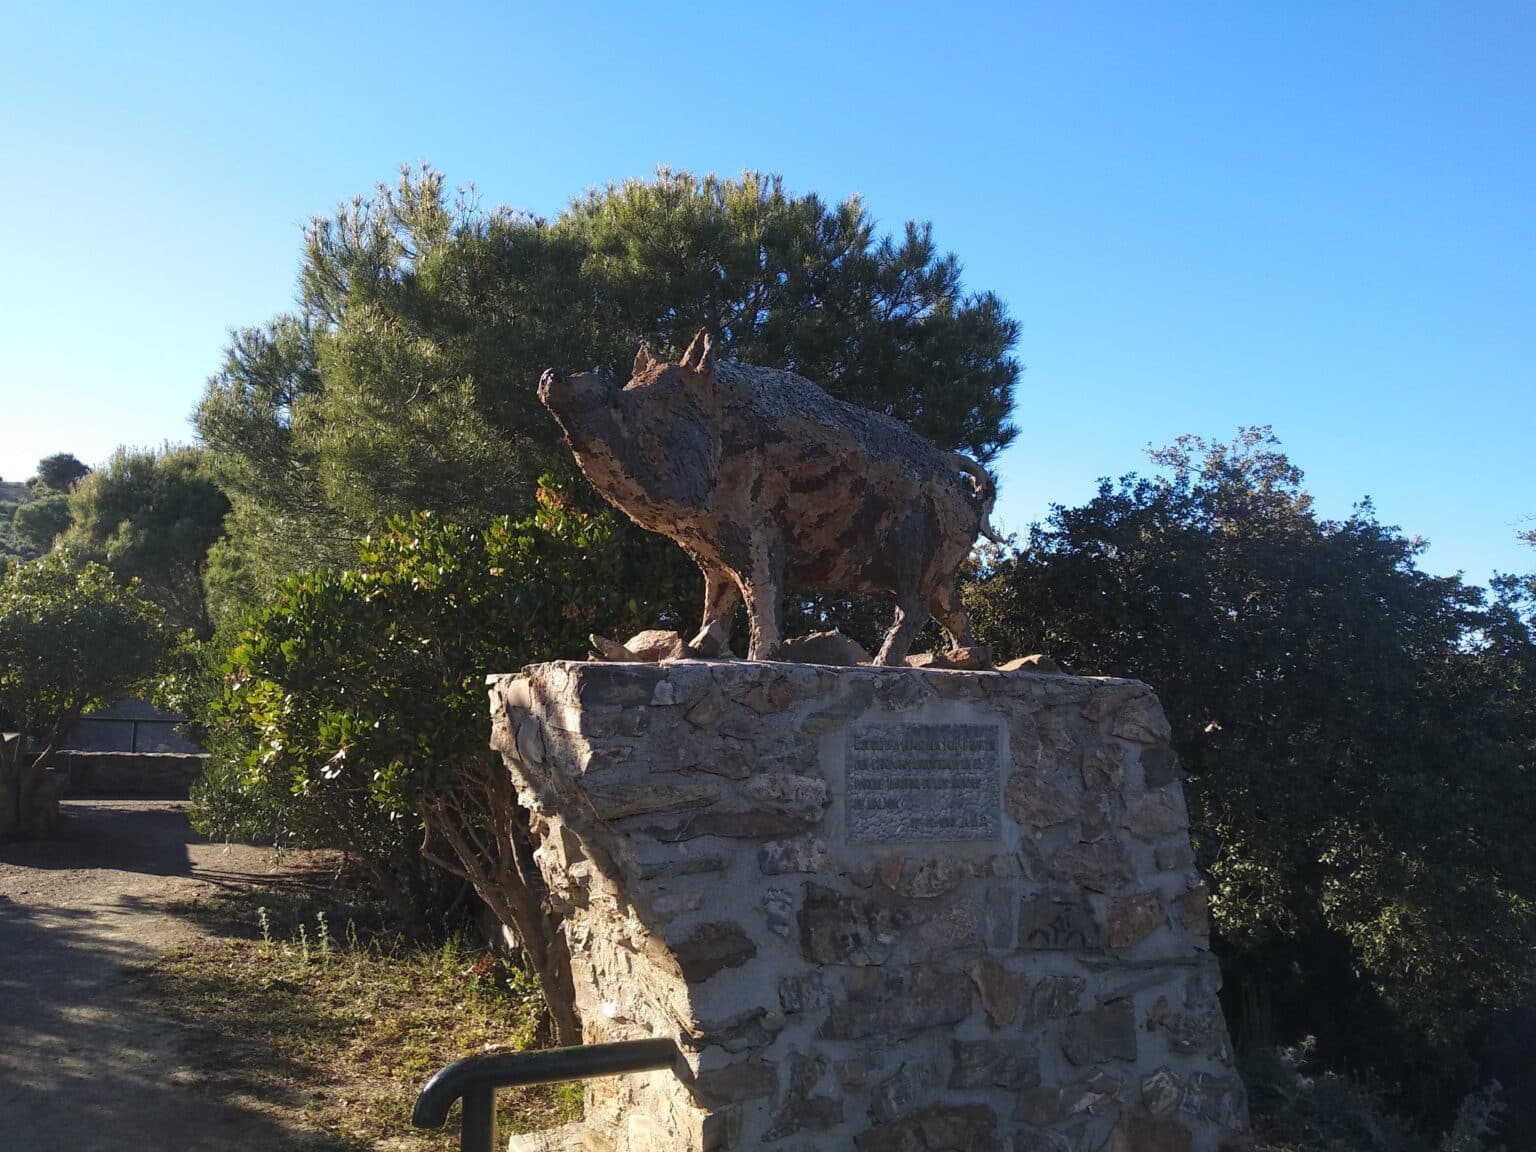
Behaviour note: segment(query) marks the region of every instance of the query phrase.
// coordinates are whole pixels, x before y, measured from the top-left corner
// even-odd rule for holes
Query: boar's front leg
[[[930,618],[929,610],[919,596],[913,595],[900,598],[897,604],[894,622],[885,637],[876,659],[876,664],[890,666],[902,666],[916,636]]]
[[[742,590],[749,614],[751,634],[748,658],[754,660],[771,660],[775,658],[782,640],[784,548],[782,543],[765,540],[753,540],[751,569],[743,575]]]
[[[728,655],[732,616],[740,597],[740,589],[729,570],[700,563],[705,579],[705,603],[700,630],[689,645],[701,655],[712,657]]]

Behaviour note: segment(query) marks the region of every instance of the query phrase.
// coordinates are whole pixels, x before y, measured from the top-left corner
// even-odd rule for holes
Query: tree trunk
[[[458,788],[423,801],[422,813],[427,835],[422,848],[430,860],[469,881],[497,919],[514,933],[528,965],[539,979],[557,1046],[581,1044],[581,1025],[575,1011],[574,987],[567,943],[533,858],[525,813],[517,802],[512,783],[500,766],[486,757],[479,757],[461,766]],[[447,844],[448,852],[435,851],[433,837]]]
[[[368,853],[356,852],[356,859],[361,862],[375,891],[380,894],[399,923],[406,938],[412,940],[423,940],[430,934],[431,927],[423,913],[421,904],[390,870],[379,863]]]
[[[47,836],[55,830],[58,818],[58,797],[45,790],[46,772],[69,730],[79,718],[79,709],[70,709],[58,717],[43,749],[35,758],[29,758],[26,751],[26,735],[22,733],[6,739],[0,753],[0,839],[31,839]]]
[[[24,746],[24,738],[20,733],[0,736],[0,841],[19,838],[21,825],[20,788],[21,757]]]

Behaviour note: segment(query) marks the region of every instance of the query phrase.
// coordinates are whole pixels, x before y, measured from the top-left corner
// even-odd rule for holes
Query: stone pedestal
[[[1216,996],[1220,975],[1208,950],[1206,891],[1192,865],[1185,806],[1164,713],[1150,688],[1134,681],[1037,674],[678,661],[662,665],[551,663],[492,680],[494,739],[532,815],[539,865],[564,912],[586,1042],[667,1036],[685,1053],[680,1070],[591,1081],[570,1146],[619,1152],[703,1152],[716,1149],[1055,1152],[1213,1152],[1246,1126],[1246,1107]]]

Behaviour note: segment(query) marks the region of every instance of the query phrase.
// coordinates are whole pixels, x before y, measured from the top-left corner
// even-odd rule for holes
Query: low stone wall
[[[1217,999],[1219,972],[1208,950],[1206,890],[1192,866],[1185,807],[1164,715],[1151,689],[1134,681],[1013,673],[680,662],[660,665],[555,663],[492,680],[493,738],[532,813],[539,865],[564,914],[586,1042],[667,1036],[685,1052],[681,1070],[589,1081],[583,1123],[522,1146],[666,1152],[748,1148],[925,1152],[952,1149],[1028,1152],[1213,1152],[1246,1126],[1246,1106]]]
[[[134,753],[66,751],[56,754],[55,765],[62,785],[61,794],[67,798],[187,798],[192,784],[199,778],[208,759],[207,754]]]

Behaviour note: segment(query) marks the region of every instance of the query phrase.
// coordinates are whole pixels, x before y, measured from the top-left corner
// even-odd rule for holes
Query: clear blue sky
[[[748,167],[783,173],[794,190],[861,195],[885,225],[923,217],[965,264],[967,285],[997,291],[1022,323],[1018,443],[1001,462],[1000,525],[1021,530],[1055,503],[1083,503],[1098,477],[1145,468],[1142,449],[1186,431],[1226,438],[1242,423],[1271,423],[1329,516],[1371,494],[1383,519],[1432,541],[1424,567],[1484,581],[1493,569],[1530,571],[1536,556],[1515,539],[1536,513],[1531,414],[1536,378],[1536,7],[1528,3],[826,4],[44,4],[0,0],[0,215],[6,234],[0,289],[0,477],[23,479],[41,454],[64,450],[98,462],[116,445],[190,439],[188,415],[232,327],[263,321],[292,302],[302,222],[420,160],[480,189],[484,200],[552,214],[587,187],[669,166],[733,175]]]

